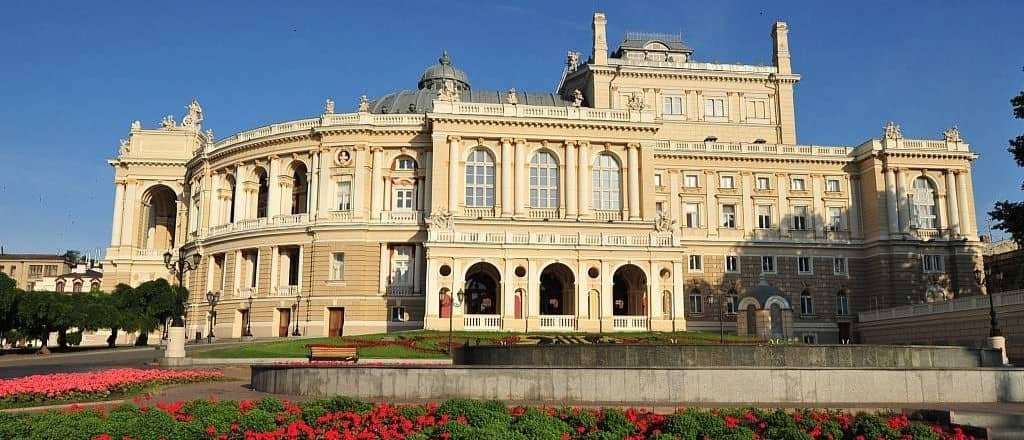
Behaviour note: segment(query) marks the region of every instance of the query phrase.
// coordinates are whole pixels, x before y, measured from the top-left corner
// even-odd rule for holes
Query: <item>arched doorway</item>
[[[255,171],[255,179],[257,184],[256,205],[255,214],[256,218],[264,218],[268,216],[269,185],[267,172],[263,168],[259,167]]]
[[[292,199],[291,214],[303,214],[307,212],[308,182],[307,169],[305,164],[301,162],[296,162],[293,166],[293,174]]]
[[[638,266],[631,264],[626,264],[617,269],[613,276],[613,315],[647,315],[647,303],[646,299],[647,283],[646,274]]]
[[[574,299],[575,285],[574,275],[569,267],[561,263],[554,263],[544,268],[540,275],[539,297],[540,301],[540,315],[575,315],[575,303]]]
[[[148,249],[155,249],[160,250],[173,248],[175,241],[177,206],[177,197],[174,191],[165,185],[156,185],[147,190],[143,197],[144,215],[146,228],[144,232],[142,247]]]
[[[473,265],[466,272],[464,297],[466,314],[500,314],[500,274],[497,268],[489,263],[480,262]]]

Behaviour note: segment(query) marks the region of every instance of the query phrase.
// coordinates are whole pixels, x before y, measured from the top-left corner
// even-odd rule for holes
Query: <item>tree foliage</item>
[[[1024,202],[1019,201],[1015,202],[1004,200],[996,203],[993,209],[988,214],[996,222],[992,227],[1009,233],[1018,244],[1024,246]],[[1018,166],[1024,167],[1024,133],[1009,141],[1008,151],[1014,159]],[[1024,119],[1024,90],[1010,100],[1014,117],[1018,119]],[[1024,191],[1024,181],[1020,188]]]

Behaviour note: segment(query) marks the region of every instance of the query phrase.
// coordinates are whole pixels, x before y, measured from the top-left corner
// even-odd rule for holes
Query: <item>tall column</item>
[[[776,173],[776,182],[778,198],[778,223],[780,235],[784,236],[787,232],[788,228],[785,219],[789,212],[787,194],[787,188],[789,184],[788,180],[788,175],[784,173]]]
[[[425,248],[424,256],[426,263],[425,290],[424,294],[426,311],[424,312],[425,318],[435,318],[439,317],[439,296],[440,286],[438,284],[437,276],[438,266],[437,262],[429,257],[428,253]]]
[[[706,193],[705,204],[705,215],[702,227],[703,226],[707,232],[708,236],[714,237],[718,235],[718,209],[717,200],[715,196],[718,183],[717,174],[713,171],[705,171],[705,187]],[[676,188],[672,194],[678,194],[678,188]],[[678,200],[678,196],[673,198]]]
[[[432,152],[424,152],[422,156],[421,164],[424,171],[423,187],[417,189],[423,193],[423,203],[422,207],[425,215],[430,213],[432,208],[433,180],[433,157]]]
[[[321,188],[320,181],[321,167],[320,158],[321,154],[318,149],[311,152],[311,171],[308,178],[307,214],[309,219],[314,219],[319,208],[320,188]]]
[[[578,184],[577,170],[576,146],[575,142],[570,141],[565,143],[565,149],[566,165],[565,169],[566,209],[566,218],[572,219],[578,217],[578,202],[579,196],[577,184]]]
[[[515,214],[517,216],[525,216],[528,203],[528,188],[526,178],[526,139],[515,139]]]
[[[860,181],[859,176],[851,176],[847,181],[849,202],[849,208],[848,212],[850,235],[855,238],[861,237],[860,214]]]
[[[910,208],[908,202],[908,195],[909,193],[906,182],[906,171],[902,169],[896,169],[897,195],[897,200],[899,212],[900,230],[903,233],[909,233],[910,229],[910,223],[911,219],[910,212]]]
[[[753,231],[755,213],[753,204],[752,189],[753,176],[751,172],[741,172],[742,204],[736,208],[743,212],[740,216],[746,237],[751,235]]]
[[[126,183],[126,192],[124,198],[124,204],[122,216],[124,220],[121,230],[121,236],[120,245],[138,246],[135,239],[137,235],[136,231],[146,226],[140,223],[139,209],[141,204],[138,196],[139,182],[135,180],[128,180]]]
[[[122,179],[115,182],[114,212],[113,213],[112,227],[111,246],[119,246],[121,243],[121,231],[123,219],[122,217],[124,202],[124,192],[126,184]]]
[[[458,212],[459,174],[458,166],[460,161],[460,144],[461,138],[458,136],[449,136],[448,139],[449,144],[448,167],[449,172],[447,185],[448,189],[448,212],[453,214]]]
[[[815,219],[813,227],[816,237],[827,238],[827,231],[828,213],[824,201],[824,176],[820,174],[810,174],[810,180],[812,195],[812,218]]]
[[[579,197],[578,202],[579,216],[582,218],[591,218],[591,201],[592,195],[590,185],[591,172],[590,170],[591,162],[589,152],[589,142],[585,141],[581,141],[578,146],[578,191]]]
[[[669,188],[670,199],[669,200],[669,210],[671,217],[675,218],[678,222],[683,223],[683,215],[684,215],[681,198],[681,181],[682,177],[679,170],[668,170]]]
[[[970,177],[967,172],[962,171],[955,173],[956,186],[958,187],[958,200],[959,208],[961,233],[966,236],[974,236],[977,232],[975,222],[975,218],[970,208],[969,199],[973,194],[968,190],[969,185],[968,180]]]
[[[514,212],[514,182],[513,172],[516,166],[513,162],[513,154],[512,140],[509,138],[501,138],[501,217],[511,217]]]
[[[379,258],[379,273],[378,294],[382,295],[386,292],[386,288],[390,277],[389,258],[389,249],[387,243],[380,243]]]
[[[210,176],[207,210],[209,212],[208,219],[208,223],[206,227],[216,226],[222,224],[221,218],[221,198],[220,194],[223,177],[221,173],[213,172]]]
[[[371,148],[372,154],[371,185],[370,184],[371,204],[371,221],[376,221],[380,220],[380,216],[383,205],[384,197],[384,193],[382,171],[384,158],[383,157],[383,147],[376,146]]]
[[[947,213],[948,225],[952,233],[955,237],[961,235],[961,224],[959,210],[959,204],[955,173],[951,170],[947,170],[945,173],[946,197],[947,205]]]
[[[899,232],[899,220],[897,204],[897,193],[896,191],[894,169],[887,167],[883,170],[884,176],[886,196],[886,202],[888,226],[888,233],[893,236]]]
[[[274,217],[281,214],[281,204],[280,200],[281,196],[280,187],[280,161],[278,156],[270,156],[268,166],[268,203],[267,201],[268,209],[267,216],[272,219]],[[218,188],[214,186],[214,192]]]
[[[640,190],[639,167],[639,144],[631,143],[627,145],[628,154],[629,204],[629,220],[641,220],[640,205]]]
[[[244,197],[243,186],[244,181],[242,176],[243,174],[243,166],[240,164],[236,164],[234,173],[235,183],[233,196],[234,222],[244,218]],[[229,220],[230,218],[230,212],[229,214]]]
[[[360,219],[365,218],[366,201],[365,200],[367,192],[365,186],[365,177],[368,146],[364,144],[354,146],[354,153],[355,156],[352,195],[353,217]]]

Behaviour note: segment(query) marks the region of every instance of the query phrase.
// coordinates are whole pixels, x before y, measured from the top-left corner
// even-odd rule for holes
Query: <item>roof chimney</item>
[[[788,27],[787,22],[779,21],[774,24],[772,32],[772,36],[774,44],[773,51],[773,63],[777,68],[779,74],[790,74],[792,73],[788,39]]]
[[[592,25],[593,33],[593,49],[591,62],[596,65],[606,65],[608,57],[608,50],[606,34],[606,19],[603,12],[595,12]]]

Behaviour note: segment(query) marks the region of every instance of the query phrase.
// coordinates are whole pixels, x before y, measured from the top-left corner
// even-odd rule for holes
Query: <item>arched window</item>
[[[82,287],[83,283],[80,281],[75,281],[73,284],[73,292],[75,293],[79,293],[82,291]]]
[[[494,207],[495,191],[495,170],[494,159],[490,152],[482,148],[472,150],[466,162],[465,173],[465,205],[471,207]]]
[[[307,169],[304,163],[298,163],[294,168],[293,175],[292,198],[291,214],[305,214],[307,210],[308,181]]]
[[[619,163],[610,154],[600,154],[595,157],[592,170],[592,180],[594,209],[599,210],[616,211],[621,210],[621,176]]]
[[[60,293],[64,292],[65,287],[65,283],[63,282],[60,282],[56,283],[56,292]]]
[[[235,220],[235,209],[236,181],[233,175],[227,175],[225,178],[225,187],[228,191],[228,198],[222,200],[227,204],[221,208],[225,209],[222,212],[226,215],[222,218],[228,220],[223,223],[233,223]]]
[[[811,315],[814,313],[813,306],[813,300],[811,294],[808,290],[803,290],[800,295],[801,313],[803,315]]]
[[[849,299],[847,294],[843,289],[837,293],[836,304],[836,314],[841,316],[850,315],[849,306]]]
[[[555,157],[549,152],[542,151],[534,154],[530,162],[530,206],[533,208],[558,208],[559,202],[559,187],[558,166]]]
[[[90,291],[93,292],[98,292],[100,289],[100,283],[95,281],[93,281],[90,286]]]
[[[403,155],[396,158],[393,165],[393,169],[398,170],[414,170],[416,167],[416,163],[414,159],[408,156]]]
[[[937,228],[937,195],[934,186],[930,180],[924,177],[918,177],[913,184],[913,203],[914,207],[913,211],[915,227],[922,229],[933,229]]]
[[[268,209],[269,187],[267,174],[261,168],[257,170],[257,179],[258,185],[256,205],[256,218],[263,218],[267,217]]]

